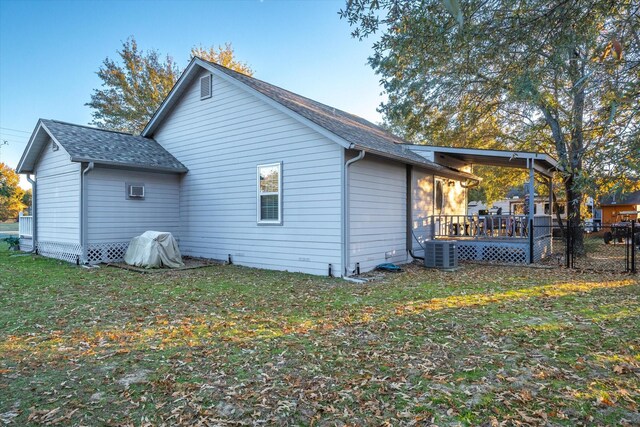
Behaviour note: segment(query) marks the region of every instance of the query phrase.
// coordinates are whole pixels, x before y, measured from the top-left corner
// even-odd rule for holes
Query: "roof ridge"
[[[404,139],[395,135],[384,129],[380,126],[364,118],[357,115],[323,103],[292,91],[249,75],[244,74],[215,62],[209,61],[200,57],[196,57],[203,61],[229,72],[236,74],[243,78],[247,78],[278,89],[279,90],[296,96],[304,99],[325,108],[333,113],[339,112],[355,122],[364,121],[368,125],[372,126],[383,132],[388,134],[400,140],[404,141]]]
[[[149,139],[140,135],[136,135],[132,133],[114,130],[101,128],[87,125],[83,125],[54,119],[42,119],[40,120],[50,121],[52,122],[75,127],[80,127],[92,130],[115,133],[125,135],[136,137],[141,137],[147,139]]]

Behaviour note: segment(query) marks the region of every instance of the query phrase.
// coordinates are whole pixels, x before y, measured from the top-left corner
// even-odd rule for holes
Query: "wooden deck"
[[[492,262],[519,264],[525,264],[539,261],[552,252],[552,220],[550,216],[537,216],[532,219],[523,215],[495,215],[479,216],[457,215],[436,215],[414,223],[414,235],[417,230],[421,238],[415,237],[418,242],[435,239],[457,241],[458,259]]]

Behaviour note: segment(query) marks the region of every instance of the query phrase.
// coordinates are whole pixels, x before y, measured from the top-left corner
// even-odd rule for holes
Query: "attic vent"
[[[209,74],[205,76],[200,78],[200,92],[201,100],[203,100],[211,97],[212,95],[212,76],[213,75]]]
[[[57,151],[59,150],[59,146],[55,143],[52,143],[52,151]]]

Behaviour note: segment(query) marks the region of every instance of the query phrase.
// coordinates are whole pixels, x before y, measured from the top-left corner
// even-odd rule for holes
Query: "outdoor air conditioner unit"
[[[424,241],[425,248],[424,255],[424,261],[425,267],[431,268],[450,269],[454,269],[458,267],[458,258],[456,242],[454,241],[436,240]]]

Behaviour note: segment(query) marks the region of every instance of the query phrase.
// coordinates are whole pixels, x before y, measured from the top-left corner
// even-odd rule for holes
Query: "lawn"
[[[362,285],[341,280],[220,265],[190,271],[143,274],[107,267],[89,270],[30,255],[12,256],[2,245],[0,261],[0,421],[18,426],[43,424],[88,425],[328,425],[640,425],[640,284],[636,276],[569,272],[565,270],[466,265],[455,273],[427,270],[415,266]]]
[[[4,232],[17,232],[19,228],[19,223],[17,222],[1,222],[0,220],[0,235]]]

